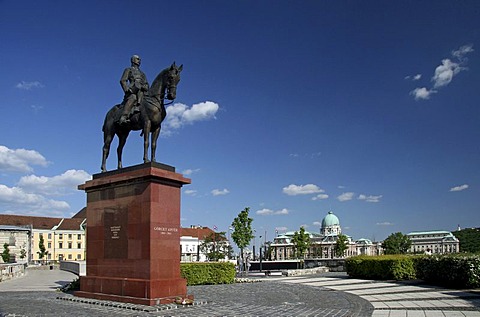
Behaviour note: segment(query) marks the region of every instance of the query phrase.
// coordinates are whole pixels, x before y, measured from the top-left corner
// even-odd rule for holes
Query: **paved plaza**
[[[372,281],[348,278],[344,273],[328,273],[317,275],[294,277],[251,277],[261,282],[188,287],[189,293],[195,295],[195,305],[184,307],[173,305],[164,305],[152,307],[78,298],[55,290],[76,278],[73,274],[57,270],[43,271],[29,270],[25,277],[0,283],[0,317],[41,316],[178,316],[283,316],[369,316],[378,317],[389,316],[393,317],[432,316],[480,316],[480,292],[444,289],[425,285],[415,282],[394,282]]]

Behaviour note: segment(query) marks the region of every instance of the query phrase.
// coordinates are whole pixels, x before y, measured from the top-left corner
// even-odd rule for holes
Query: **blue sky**
[[[86,196],[75,187],[100,171],[102,140],[101,127],[107,110],[124,97],[119,82],[123,69],[129,66],[131,54],[142,56],[142,68],[150,82],[173,61],[185,65],[175,101],[164,124],[157,151],[157,161],[173,166],[193,181],[182,189],[182,226],[203,225],[226,231],[236,214],[250,206],[256,232],[270,240],[276,231],[297,230],[303,225],[318,233],[320,220],[331,210],[339,217],[343,232],[355,238],[385,239],[390,233],[423,230],[454,230],[458,227],[479,227],[480,185],[480,91],[477,86],[480,81],[480,2],[476,1],[280,1],[125,1],[0,1],[0,31],[2,74],[0,81],[0,213],[69,217],[85,206]],[[138,132],[131,133],[124,151],[124,167],[142,163],[142,142]],[[116,168],[115,142],[107,166],[109,170]]]

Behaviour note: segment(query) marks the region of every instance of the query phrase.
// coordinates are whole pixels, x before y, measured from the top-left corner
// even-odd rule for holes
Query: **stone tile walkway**
[[[280,280],[285,283],[308,285],[316,287],[322,287],[351,294],[356,295],[368,301],[374,308],[372,315],[374,317],[404,317],[427,316],[472,316],[480,317],[480,294],[479,290],[455,290],[426,285],[419,282],[392,282],[361,280],[338,276],[334,277],[322,276],[309,277],[283,278]]]

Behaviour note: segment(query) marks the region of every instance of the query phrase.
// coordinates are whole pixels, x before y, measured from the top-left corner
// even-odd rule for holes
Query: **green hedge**
[[[382,256],[357,256],[346,259],[346,270],[348,275],[355,278],[377,279],[384,280],[403,280],[414,279],[416,276],[414,261],[411,256],[393,255],[386,255]]]
[[[415,257],[417,277],[429,283],[448,287],[459,288],[476,288],[480,287],[480,254],[451,254],[449,255],[419,256]]]
[[[234,283],[236,273],[234,264],[227,262],[195,262],[191,263],[181,263],[181,276],[187,280],[187,285],[195,285],[218,284],[229,284]]]
[[[349,277],[370,279],[389,280],[405,280],[419,278],[431,284],[457,288],[476,288],[480,287],[480,254],[449,254],[447,255],[394,255],[372,256],[357,256],[346,259],[346,270]]]

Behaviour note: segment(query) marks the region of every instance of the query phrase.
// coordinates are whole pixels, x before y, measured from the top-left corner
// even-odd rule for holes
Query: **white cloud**
[[[376,195],[378,196],[370,195],[369,196],[362,194],[361,193],[358,197],[359,200],[363,200],[367,202],[371,202],[375,203],[379,202],[383,195]]]
[[[442,87],[448,85],[452,81],[453,77],[461,71],[467,69],[460,66],[460,64],[453,62],[449,59],[442,60],[442,64],[438,66],[435,70],[434,76],[431,78],[434,83],[434,88]]]
[[[192,175],[192,174],[200,171],[200,169],[187,169],[181,172],[183,173],[181,174],[186,175]]]
[[[185,190],[184,192],[186,195],[195,196],[196,196],[197,192],[197,190],[193,190],[187,189],[189,190]]]
[[[430,99],[430,96],[438,91],[434,90],[429,90],[425,87],[420,87],[422,88],[417,88],[411,91],[410,94],[414,96],[415,100],[419,100],[421,99],[425,100]]]
[[[435,68],[434,74],[431,80],[433,82],[433,86],[430,90],[425,87],[418,87],[409,93],[414,96],[416,101],[421,99],[425,100],[430,98],[431,94],[438,92],[434,89],[445,87],[452,81],[454,77],[462,71],[467,70],[466,64],[468,60],[465,55],[474,51],[473,49],[473,45],[465,45],[457,49],[452,51],[452,57],[457,61],[453,61],[449,58],[443,59],[440,65]],[[415,80],[416,76],[412,78]],[[411,77],[407,76],[406,79]],[[420,79],[421,77],[417,78]]]
[[[284,227],[276,227],[275,229],[277,233],[280,232],[284,232],[288,230],[288,228],[283,226]]]
[[[322,193],[325,191],[321,189],[318,186],[313,184],[301,185],[290,184],[289,186],[283,188],[283,193],[292,196],[309,194]]]
[[[329,197],[329,195],[327,194],[318,194],[318,195],[312,198],[312,200],[321,200],[328,199]]]
[[[395,224],[388,222],[382,222],[380,223],[376,223],[377,226],[391,226]]]
[[[474,45],[468,44],[470,45],[465,45],[461,47],[457,50],[453,50],[452,52],[452,56],[456,57],[459,61],[464,62],[466,61],[466,59],[465,55],[474,51],[473,46]]]
[[[30,90],[34,88],[42,88],[45,86],[38,81],[29,82],[23,81],[22,81],[15,86],[15,87],[19,89],[28,90]]]
[[[69,204],[65,201],[61,201],[48,199],[41,195],[25,192],[22,188],[16,187],[10,187],[0,184],[0,204],[9,208],[13,207],[15,209],[15,213],[23,214],[26,209],[31,214],[30,210],[35,210],[34,213],[66,211],[70,208]]]
[[[316,226],[321,227],[322,226],[322,222],[318,221],[313,222],[313,225]]]
[[[456,192],[465,190],[469,188],[469,185],[467,184],[462,184],[464,185],[457,186],[450,188],[451,193],[452,192]]]
[[[212,190],[211,192],[213,196],[226,195],[229,193],[230,193],[228,189],[222,189],[224,190],[217,189]]]
[[[26,173],[34,171],[31,165],[38,165],[44,167],[46,167],[48,164],[47,160],[39,153],[33,150],[19,149],[10,149],[4,146],[0,145],[0,171],[4,171]]]
[[[256,211],[256,214],[259,215],[288,215],[289,213],[289,212],[286,208],[279,210],[275,211],[270,209],[263,208],[265,209],[263,209]]]
[[[422,74],[415,74],[417,75],[410,76],[410,75],[405,77],[405,79],[409,80],[416,81],[420,80],[422,76]]]
[[[17,185],[27,192],[45,195],[63,195],[70,191],[76,191],[79,184],[80,185],[91,179],[91,175],[82,170],[68,170],[62,174],[52,177],[30,175],[21,177]]]
[[[181,127],[186,124],[192,124],[198,121],[203,121],[215,118],[215,115],[219,109],[219,106],[216,102],[207,101],[195,104],[190,108],[186,105],[181,103],[176,103],[166,108],[167,115],[163,126],[168,134],[169,130],[176,129],[182,128]]]
[[[345,192],[347,193],[343,193],[336,198],[341,202],[352,200],[355,194],[352,192]]]

